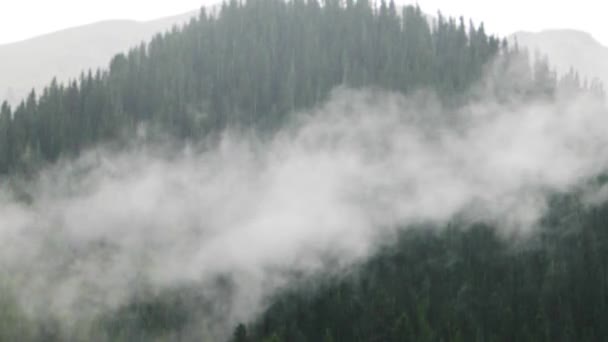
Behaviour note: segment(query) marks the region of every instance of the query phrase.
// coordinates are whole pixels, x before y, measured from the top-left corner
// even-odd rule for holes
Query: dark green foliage
[[[119,144],[145,130],[168,133],[178,138],[195,139],[215,134],[228,126],[271,132],[284,122],[287,114],[295,110],[313,106],[324,100],[332,89],[339,85],[358,87],[374,86],[404,92],[431,87],[447,97],[462,92],[482,75],[484,66],[501,51],[499,40],[485,34],[483,26],[477,27],[440,16],[432,28],[418,7],[406,7],[401,11],[392,3],[382,2],[376,9],[367,1],[326,1],[322,6],[315,0],[257,0],[241,3],[234,0],[224,4],[219,15],[209,15],[203,10],[198,18],[181,29],[158,35],[150,42],[114,57],[108,70],[84,73],[76,80],[61,84],[53,80],[38,97],[33,93],[13,110],[3,105],[0,116],[0,173],[33,169],[38,164],[76,155],[82,150],[101,142],[112,141]]]
[[[83,73],[78,79],[63,84],[53,81],[38,95],[33,93],[13,110],[5,103],[0,108],[0,174],[35,171],[42,164],[77,155],[84,149],[106,142],[122,145],[143,131],[162,132],[181,139],[212,138],[228,126],[270,134],[286,122],[289,113],[320,104],[336,86],[375,87],[408,93],[421,89],[434,89],[444,101],[467,99],[469,87],[481,78],[492,60],[497,60],[498,76],[516,73],[493,87],[498,100],[531,95],[552,96],[556,89],[569,93],[585,88],[574,71],[559,82],[545,59],[537,56],[532,69],[526,52],[508,48],[504,42],[486,34],[483,27],[439,15],[432,26],[418,7],[399,8],[382,0],[376,9],[366,0],[327,0],[321,5],[315,0],[250,0],[243,4],[233,0],[224,4],[218,17],[205,12],[182,29],[158,35],[149,43],[113,57],[108,70]],[[346,277],[327,280],[313,286],[315,291],[294,290],[280,295],[259,321],[234,328],[233,341],[597,341],[608,335],[603,321],[608,315],[608,232],[604,229],[608,208],[583,210],[575,199],[557,198],[542,230],[523,245],[505,241],[491,228],[481,225],[465,229],[453,226],[443,230],[411,229],[400,234],[399,240]],[[196,319],[214,311],[212,306],[194,292],[178,291],[142,297],[97,320],[91,330],[73,334],[107,341],[206,340],[180,335],[189,327],[200,328]],[[20,311],[16,301],[0,297],[0,340],[80,340],[61,330],[57,321],[31,322]],[[586,87],[601,94],[602,86],[596,82]]]
[[[120,340],[128,340],[132,341],[137,340],[148,340],[155,336],[162,336],[172,332],[178,332],[184,329],[190,317],[189,304],[174,294],[166,294],[162,297],[156,299],[152,296],[139,300],[134,300],[126,306],[122,308],[117,312],[113,312],[111,316],[107,318],[104,330],[108,332],[110,339],[115,341]]]
[[[247,334],[247,330],[245,326],[243,324],[239,324],[235,330],[234,332],[233,341],[238,342],[247,342],[248,340]]]
[[[443,230],[413,229],[402,232],[396,245],[384,248],[380,253],[347,276],[321,281],[321,285],[303,284],[301,288],[281,294],[261,318],[249,327],[250,341],[261,341],[268,336],[278,335],[280,341],[292,341],[291,334],[296,330],[307,341],[322,341],[330,337],[337,341],[599,341],[608,335],[608,327],[604,324],[608,311],[608,234],[604,223],[608,221],[608,206],[586,209],[572,196],[560,196],[555,198],[539,232],[527,239],[510,241],[497,234],[497,230],[483,225],[477,225],[465,229],[452,226]]]

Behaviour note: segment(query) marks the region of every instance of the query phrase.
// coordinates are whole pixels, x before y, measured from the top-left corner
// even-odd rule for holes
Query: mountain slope
[[[54,77],[61,81],[77,77],[81,71],[105,66],[113,55],[136,45],[145,40],[149,40],[154,34],[170,29],[173,25],[182,25],[199,12],[195,11],[179,15],[146,22],[123,20],[106,21],[64,30],[23,41],[0,46],[0,102],[6,100],[10,103],[15,104],[23,99],[34,86],[38,91]]]
[[[401,16],[393,3],[375,9],[367,0],[340,2],[263,0],[227,3],[218,16],[201,15],[182,29],[154,37],[149,44],[115,56],[107,69],[67,84],[50,83],[40,97],[30,96],[23,106],[0,106],[0,182],[6,174],[8,195],[0,197],[0,265],[0,341],[222,341],[238,322],[249,322],[277,287],[314,272],[321,275],[376,250],[373,236],[390,239],[397,225],[442,221],[453,213],[485,211],[484,199],[499,198],[487,204],[491,219],[495,206],[508,213],[508,223],[535,216],[538,189],[556,188],[575,171],[585,170],[564,146],[585,157],[602,148],[580,148],[580,139],[557,139],[555,135],[579,136],[566,115],[554,116],[554,108],[524,107],[518,116],[512,104],[550,100],[558,84],[546,65],[534,70],[511,70],[530,64],[525,55],[501,45],[500,40],[485,33],[483,26],[468,28],[442,16],[432,28],[418,7],[405,7]],[[362,270],[361,292],[348,285],[333,298],[344,301],[318,308],[326,314],[300,317],[272,306],[261,328],[240,326],[238,341],[251,341],[246,334],[274,341],[353,341],[428,340],[475,340],[490,341],[495,333],[516,340],[530,336],[519,320],[525,319],[538,334],[551,318],[531,305],[530,290],[517,291],[520,283],[536,285],[548,264],[507,273],[493,231],[482,227],[447,235],[445,240],[425,235],[403,249],[417,254],[384,265],[410,277],[384,277],[376,267]],[[602,124],[590,117],[584,137],[604,137]],[[570,301],[581,308],[590,303],[574,295],[594,292],[574,287]],[[405,302],[413,304],[402,320],[394,316],[394,304]],[[513,321],[493,324],[499,303]],[[23,175],[59,160],[57,164],[22,180]],[[555,212],[575,218],[580,211],[560,209]],[[593,159],[593,165],[608,165],[607,155]],[[601,284],[592,276],[574,284]],[[494,95],[505,101],[505,114],[500,103],[490,104]],[[484,72],[491,65],[492,79],[485,82]],[[331,94],[342,91],[341,101],[331,101]],[[537,255],[519,261],[533,266]],[[340,330],[355,326],[356,337]],[[579,313],[567,305],[554,310]],[[563,304],[566,292],[558,292],[557,299]],[[474,101],[461,113],[456,107]],[[494,125],[486,123],[494,114],[498,116]],[[353,94],[340,88],[364,89]],[[373,303],[357,300],[361,293]],[[435,323],[452,324],[447,331]],[[517,279],[503,283],[504,274]],[[284,306],[299,306],[297,298]],[[506,305],[512,297],[518,308]]]
[[[11,109],[6,106],[0,110],[0,173],[17,171],[20,167],[72,155],[99,142],[131,136],[140,124],[146,123],[152,131],[159,129],[177,137],[198,139],[229,126],[260,128],[268,133],[283,123],[288,113],[313,106],[325,100],[333,88],[340,85],[356,87],[376,86],[397,91],[408,92],[418,88],[433,87],[447,97],[462,93],[481,76],[484,65],[500,52],[500,42],[496,37],[486,35],[482,28],[470,28],[470,37],[452,21],[441,19],[432,31],[419,8],[403,8],[403,29],[395,6],[384,7],[377,12],[365,2],[345,8],[322,8],[314,1],[308,3],[268,0],[245,6],[232,2],[223,6],[220,16],[203,14],[181,30],[156,36],[149,44],[115,56],[110,63],[109,70],[91,74],[68,85],[52,82],[39,97],[29,98],[24,105]]]
[[[403,231],[395,245],[387,248],[351,273],[329,279],[306,282],[281,294],[255,324],[241,325],[235,329],[233,341],[476,341],[602,341],[608,332],[603,322],[608,312],[606,297],[607,282],[605,277],[608,239],[603,223],[608,216],[608,205],[586,210],[575,199],[562,197],[547,215],[545,226],[526,242],[513,244],[498,236],[496,229],[481,225],[462,229],[453,227],[442,230],[423,229]]]
[[[539,32],[517,32],[511,36],[511,41],[517,40],[519,45],[528,48],[531,52],[538,51],[549,56],[552,63],[560,74],[566,73],[571,68],[577,69],[582,78],[586,78],[591,81],[594,78],[599,78],[604,84],[608,84],[608,47],[602,45],[588,33],[574,30],[548,30]]]

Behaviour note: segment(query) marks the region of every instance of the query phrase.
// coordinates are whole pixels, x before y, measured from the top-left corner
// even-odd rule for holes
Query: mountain
[[[43,86],[49,83],[53,77],[57,77],[58,81],[66,81],[70,78],[76,78],[83,70],[94,69],[107,65],[112,56],[151,38],[154,34],[168,30],[175,25],[181,26],[191,18],[197,15],[198,11],[193,11],[184,14],[143,22],[124,20],[105,21],[78,27],[71,28],[15,43],[0,45],[0,102],[6,100],[12,104],[16,104],[24,98],[34,86],[38,91]]]
[[[108,66],[69,83],[53,81],[19,106],[0,105],[0,341],[225,341],[233,331],[234,341],[598,341],[608,334],[608,232],[605,228],[608,206],[592,207],[606,197],[605,179],[594,180],[608,162],[605,109],[602,102],[552,75],[548,63],[530,62],[527,55],[486,34],[485,29],[440,16],[432,27],[418,6],[397,8],[393,1],[375,6],[372,1],[232,0],[215,16],[202,11],[194,21],[111,58]]]
[[[481,225],[465,228],[445,228],[437,234],[426,228],[402,231],[395,244],[375,256],[350,274],[310,282],[283,292],[253,325],[239,325],[234,332],[233,342],[258,341],[559,341],[599,341],[608,335],[608,329],[600,323],[606,313],[605,289],[607,285],[603,263],[607,260],[608,235],[600,222],[608,218],[608,206],[604,204],[597,208],[584,210],[576,200],[560,198],[561,205],[551,208],[547,217],[559,218],[539,230],[538,236],[516,247],[498,235],[496,229]],[[543,244],[529,243],[542,236]],[[576,220],[564,219],[573,214],[577,216]]]
[[[441,18],[434,32],[419,8],[406,7],[401,14],[407,21],[402,32],[399,16],[394,6],[375,13],[372,6],[364,3],[346,8],[321,9],[316,2],[293,1],[287,5],[277,0],[268,0],[242,7],[233,1],[223,7],[220,17],[204,13],[181,29],[156,36],[148,44],[117,55],[109,62],[109,70],[93,73],[67,85],[52,81],[44,91],[12,110],[7,106],[0,109],[0,173],[24,171],[22,167],[69,156],[101,142],[131,136],[143,123],[152,131],[160,130],[180,138],[195,139],[216,133],[227,127],[259,128],[269,133],[285,122],[289,114],[322,103],[336,86],[367,87],[376,86],[391,90],[406,92],[425,87],[434,87],[444,97],[456,97],[482,76],[483,65],[499,53],[500,43],[496,37],[486,35],[482,28],[470,28],[470,37],[452,21]],[[344,42],[338,38],[344,35],[336,20],[348,30]]]
[[[528,48],[531,53],[538,51],[549,56],[552,63],[560,74],[567,73],[571,67],[577,70],[582,78],[592,79],[599,78],[604,84],[608,84],[608,47],[604,46],[588,33],[574,30],[546,30],[539,32],[520,32],[514,33],[511,37],[511,41],[516,40],[519,45]]]

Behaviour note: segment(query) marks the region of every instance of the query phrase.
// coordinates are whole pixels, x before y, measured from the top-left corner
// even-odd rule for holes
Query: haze
[[[13,42],[71,27],[111,19],[127,19],[143,21],[181,13],[219,2],[215,0],[181,0],[152,2],[141,0],[115,0],[97,1],[59,0],[50,2],[41,0],[22,0],[4,3],[0,12],[0,44]],[[568,1],[528,1],[522,0],[502,1],[465,0],[456,2],[448,0],[397,0],[398,4],[418,3],[424,11],[435,14],[440,8],[446,15],[470,17],[477,22],[485,22],[488,31],[504,36],[520,30],[531,31],[559,28],[569,28],[588,32],[605,45],[608,45],[608,30],[606,29],[602,2],[590,0],[581,0],[576,3],[576,11],[572,11],[573,3]]]
[[[608,109],[603,85],[590,76],[602,77],[608,50],[581,30],[568,39],[568,30],[555,30],[556,50],[574,54],[550,53],[547,59],[521,39],[519,48],[504,45],[494,36],[555,27],[585,30],[599,37],[593,15],[578,21],[567,4],[510,2],[509,6],[468,0],[455,5],[445,0],[429,0],[404,8],[403,17],[377,8],[381,0],[357,0],[355,7],[345,7],[345,0],[178,0],[155,5],[136,1],[89,4],[59,0],[52,5],[32,1],[3,7],[0,28],[10,39],[39,38],[0,45],[0,97],[4,90],[44,89],[16,96],[0,105],[0,341],[219,341],[246,342],[275,341],[596,341],[608,334],[608,230]],[[463,16],[476,24],[464,30],[457,19],[428,24],[440,8],[445,17]],[[580,72],[561,73],[576,63],[587,64]],[[578,3],[577,7],[601,14],[600,8]],[[218,16],[196,15],[202,5]],[[217,11],[219,1],[232,2],[226,11]],[[532,33],[530,41],[551,42]],[[395,0],[399,6],[416,0]]]

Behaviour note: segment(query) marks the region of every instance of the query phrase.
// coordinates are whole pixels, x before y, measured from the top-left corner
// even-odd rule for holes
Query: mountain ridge
[[[16,42],[0,45],[0,59],[4,61],[0,66],[0,102],[5,100],[14,106],[25,97],[33,89],[38,91],[54,77],[60,82],[77,77],[84,70],[95,69],[106,65],[115,54],[119,53],[150,39],[156,34],[169,30],[174,26],[180,26],[197,15],[199,11],[191,11],[185,13],[148,21],[139,21],[124,19],[106,20],[84,25],[64,29]]]
[[[556,69],[559,74],[566,74],[571,68],[577,70],[581,77],[590,81],[596,78],[606,84],[608,83],[608,51],[608,47],[599,42],[593,35],[587,32],[573,29],[551,29],[534,32],[528,31],[519,31],[512,34],[509,38],[511,44],[517,42],[518,45],[526,48],[531,52],[539,52],[544,55],[548,55],[552,64]]]
[[[59,35],[69,33],[75,31],[113,24],[130,24],[134,25],[155,23],[156,22],[180,20],[195,15],[198,11],[189,11],[189,12],[163,17],[149,20],[119,19],[106,19],[80,25],[64,28],[23,39],[0,44],[0,49],[19,45],[23,43],[28,43],[46,39]]]

